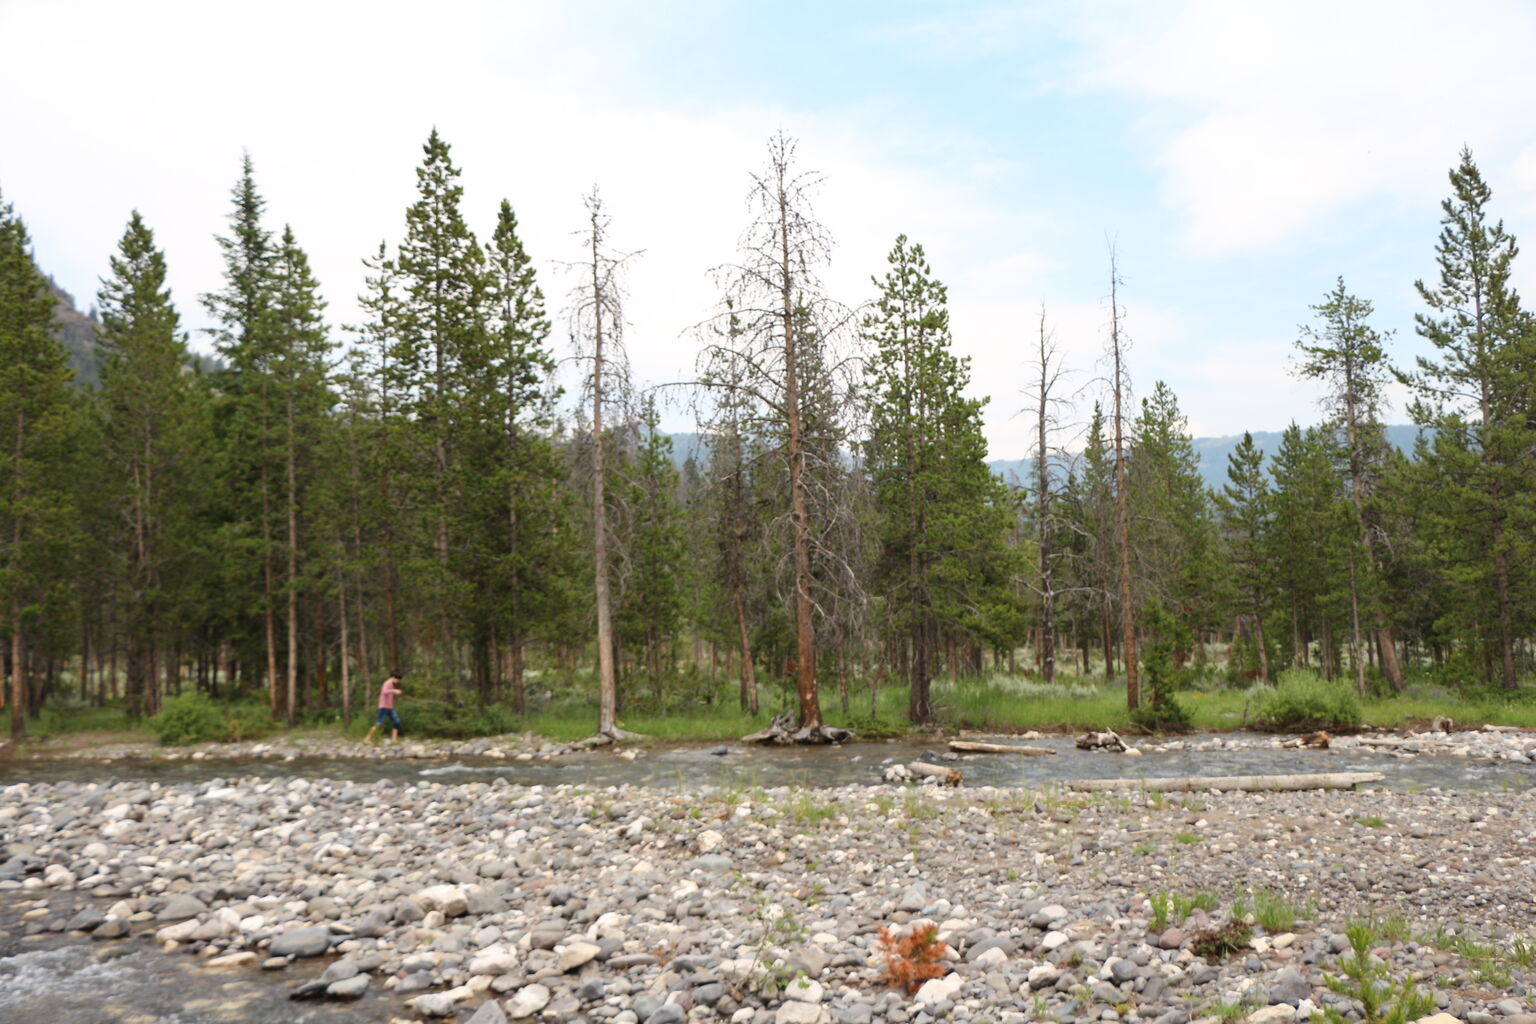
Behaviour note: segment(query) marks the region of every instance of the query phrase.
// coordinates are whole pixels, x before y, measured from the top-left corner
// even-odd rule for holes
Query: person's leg
[[[394,709],[390,709],[390,716],[392,729],[391,732],[391,742],[397,741],[399,734],[401,723],[398,714]]]

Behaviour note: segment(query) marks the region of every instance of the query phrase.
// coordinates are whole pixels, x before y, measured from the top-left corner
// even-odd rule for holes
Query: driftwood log
[[[1385,775],[1375,772],[1339,772],[1310,774],[1229,776],[1223,777],[1185,777],[1130,779],[1089,779],[1067,781],[1067,788],[1082,791],[1132,790],[1141,789],[1155,791],[1211,790],[1252,792],[1263,791],[1291,791],[1321,789],[1349,789],[1364,783],[1383,781]]]
[[[903,764],[893,765],[885,771],[884,776],[887,781],[896,782],[909,781],[915,778],[932,778],[947,786],[958,786],[963,779],[963,773],[956,769],[934,764],[914,761]]]
[[[784,745],[807,745],[840,743],[853,737],[853,730],[825,726],[809,729],[796,728],[797,718],[793,712],[786,712],[775,717],[765,729],[742,737],[742,742]]]
[[[1128,748],[1122,739],[1111,729],[1098,732],[1089,732],[1078,738],[1076,742],[1076,748],[1086,750],[1105,750],[1113,752],[1125,752]]]
[[[992,743],[964,740],[951,740],[948,745],[951,751],[966,753],[981,753],[1012,754],[1026,756],[1051,756],[1057,753],[1052,749],[1017,745]]]

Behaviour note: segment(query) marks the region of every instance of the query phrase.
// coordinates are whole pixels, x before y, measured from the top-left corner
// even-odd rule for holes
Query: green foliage
[[[218,703],[199,691],[189,691],[165,701],[160,711],[148,722],[162,745],[182,745],[211,742],[235,742],[260,738],[271,733],[275,725],[265,707],[250,703]]]
[[[222,740],[224,736],[224,721],[219,709],[211,699],[199,692],[189,692],[164,702],[159,713],[150,722],[162,745],[181,745]]]
[[[1256,921],[1267,933],[1276,934],[1293,929],[1302,912],[1299,908],[1267,890],[1259,890],[1253,894],[1253,913]]]
[[[1240,920],[1234,919],[1215,927],[1201,930],[1191,937],[1191,949],[1194,954],[1212,962],[1225,959],[1248,948],[1253,935],[1252,927]]]
[[[964,396],[969,383],[969,360],[952,354],[946,286],[932,278],[922,247],[901,235],[888,255],[889,268],[873,311],[864,319],[864,333],[877,347],[866,369],[875,398],[864,455],[877,509],[881,552],[877,570],[893,627],[912,652],[908,660],[909,718],[920,725],[934,719],[930,691],[941,635],[1014,643],[1018,634],[1009,628],[1014,554],[1003,541],[1014,517],[1011,498],[987,467],[981,412],[985,402]]]
[[[1419,992],[1412,978],[1394,983],[1386,965],[1369,951],[1377,935],[1367,923],[1357,922],[1345,927],[1351,950],[1340,958],[1341,977],[1325,972],[1324,979],[1327,986],[1334,993],[1356,1001],[1365,1024],[1407,1024],[1430,1013],[1436,1003],[1429,994]],[[1331,1024],[1343,1024],[1346,1018],[1335,1007],[1327,1007],[1324,1012]]]
[[[1339,680],[1327,681],[1311,671],[1300,669],[1288,669],[1280,674],[1274,691],[1265,697],[1260,708],[1260,718],[1265,727],[1278,731],[1304,731],[1321,729],[1342,730],[1358,728],[1364,719],[1358,696],[1348,684]]]

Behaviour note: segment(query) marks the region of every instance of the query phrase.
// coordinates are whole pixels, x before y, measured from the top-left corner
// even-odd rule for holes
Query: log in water
[[[1312,774],[1153,778],[1137,779],[1089,779],[1067,781],[1066,787],[1081,791],[1132,790],[1140,789],[1160,791],[1207,790],[1240,791],[1292,791],[1322,789],[1349,789],[1361,784],[1382,781],[1386,776],[1376,772],[1337,772]]]

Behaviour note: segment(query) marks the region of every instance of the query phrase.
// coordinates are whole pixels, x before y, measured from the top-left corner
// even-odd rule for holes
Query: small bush
[[[218,706],[203,693],[194,691],[164,701],[160,712],[150,720],[150,725],[162,745],[180,745],[223,740],[225,732],[223,716]]]
[[[885,978],[889,984],[903,988],[909,995],[915,993],[924,981],[943,976],[947,971],[939,962],[948,951],[948,946],[937,938],[937,925],[930,924],[914,929],[907,935],[898,937],[885,928],[880,928],[877,948],[885,962]]]
[[[1191,940],[1191,951],[1210,962],[1224,959],[1247,948],[1252,938],[1253,932],[1251,926],[1240,920],[1232,920],[1219,927],[1206,929],[1196,933]]]
[[[162,745],[183,745],[208,742],[236,742],[261,738],[273,732],[276,726],[264,704],[249,701],[225,705],[216,702],[200,691],[190,691],[165,701],[160,712],[149,721],[149,726],[157,735]]]
[[[1260,706],[1259,720],[1267,727],[1276,731],[1346,730],[1358,728],[1364,720],[1359,698],[1349,684],[1342,681],[1327,681],[1311,671],[1300,669],[1288,669],[1280,674],[1274,691],[1266,695]]]
[[[1129,712],[1130,721],[1136,726],[1148,732],[1159,733],[1181,733],[1189,731],[1191,720],[1188,711],[1170,694],[1165,694],[1159,703],[1140,706]]]

